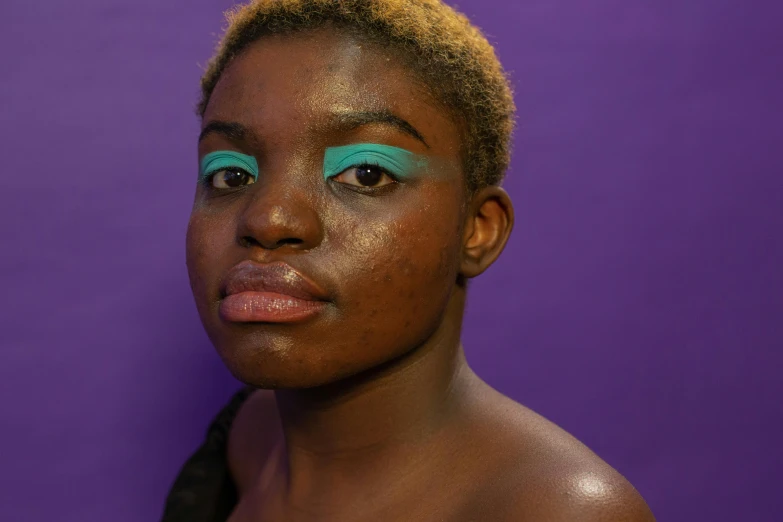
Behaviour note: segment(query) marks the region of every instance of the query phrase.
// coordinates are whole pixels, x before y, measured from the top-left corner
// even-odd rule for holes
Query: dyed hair
[[[266,35],[288,34],[329,25],[345,31],[356,38],[397,50],[408,68],[444,107],[461,129],[463,146],[461,153],[468,189],[474,191],[488,185],[500,184],[510,161],[510,143],[515,109],[509,82],[493,48],[480,31],[463,15],[439,0],[254,0],[250,4],[237,7],[226,14],[229,24],[201,80],[202,95],[196,112],[202,117],[218,80],[229,63],[252,43]]]

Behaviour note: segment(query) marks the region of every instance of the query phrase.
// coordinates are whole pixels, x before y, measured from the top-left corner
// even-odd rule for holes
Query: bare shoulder
[[[504,505],[504,513],[500,520],[516,521],[525,520],[544,520],[555,522],[655,522],[655,518],[644,500],[631,484],[616,472],[606,472],[594,469],[587,469],[580,472],[576,470],[548,477],[547,484],[531,491],[519,488],[515,495],[509,495]]]
[[[267,390],[255,390],[245,401],[240,408],[231,426],[228,439],[227,456],[229,468],[232,478],[240,492],[257,477],[270,454],[280,439],[281,431],[274,392]]]
[[[507,398],[492,400],[494,405],[487,410],[487,425],[495,435],[485,440],[493,440],[490,452],[495,454],[493,470],[488,471],[492,486],[479,495],[485,513],[491,508],[497,515],[496,520],[521,521],[527,520],[561,522],[655,522],[652,513],[640,494],[622,475],[566,431],[532,411]]]

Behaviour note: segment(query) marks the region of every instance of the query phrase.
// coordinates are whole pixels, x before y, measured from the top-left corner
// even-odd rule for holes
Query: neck
[[[435,437],[456,420],[468,387],[477,378],[468,368],[459,339],[465,291],[459,288],[452,296],[441,324],[427,342],[400,358],[363,374],[319,388],[302,390],[278,390],[276,395],[285,438],[285,453],[283,459],[291,495],[297,489],[306,496],[327,483],[331,490],[365,486],[375,477],[389,479],[390,472],[404,474],[410,466],[419,465],[431,452]]]

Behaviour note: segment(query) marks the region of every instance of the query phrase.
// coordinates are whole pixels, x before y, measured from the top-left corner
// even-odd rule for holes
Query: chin
[[[393,353],[385,357],[381,356],[386,350],[363,350],[363,354],[345,352],[346,346],[332,346],[322,343],[305,342],[274,333],[257,331],[230,341],[215,339],[213,342],[221,359],[235,378],[247,385],[262,389],[302,389],[313,388],[332,384],[382,364],[398,354]]]

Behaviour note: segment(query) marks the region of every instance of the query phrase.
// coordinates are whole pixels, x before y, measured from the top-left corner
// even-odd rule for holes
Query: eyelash
[[[352,169],[360,169],[370,167],[374,167],[379,169],[393,181],[395,182],[399,182],[398,176],[396,176],[387,169],[383,167],[380,163],[368,161],[361,164],[351,166],[339,173],[332,177],[338,176],[347,170]]]
[[[398,189],[400,184],[399,178],[382,166],[378,164],[369,162],[364,163],[352,166],[329,178],[328,179],[336,190],[344,191],[361,196],[376,197],[380,197]],[[338,176],[347,170],[364,168],[368,167],[374,167],[378,168],[392,180],[392,182],[379,187],[365,187],[337,182],[332,179]]]
[[[226,191],[232,189],[219,189],[213,186],[213,179],[215,175],[221,172],[228,170],[233,170],[240,171],[250,177],[256,179],[253,175],[246,170],[240,167],[227,167],[218,169],[200,176],[200,182],[204,188],[213,190]],[[240,186],[235,188],[241,188]]]
[[[350,169],[359,169],[371,167],[376,168],[391,179],[393,183],[380,187],[360,187],[338,182],[334,182],[356,192],[366,193],[377,192],[386,189],[394,184],[399,183],[399,178],[381,165],[379,162],[366,161],[360,164],[351,166],[340,172],[328,178],[331,182],[336,177]],[[240,171],[248,176],[253,177],[249,172],[239,167],[231,167],[227,168],[222,168],[205,174],[200,177],[200,184],[208,190],[225,192],[232,188],[216,188],[213,184],[213,179],[216,174],[226,170],[235,170]],[[243,186],[234,188],[242,188]]]

